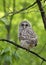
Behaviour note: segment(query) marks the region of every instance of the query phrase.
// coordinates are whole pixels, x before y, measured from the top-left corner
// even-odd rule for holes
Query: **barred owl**
[[[32,28],[32,27],[29,22],[25,20],[26,21],[22,21],[19,26],[18,37],[20,41],[22,47],[27,48],[25,49],[29,49],[36,46],[37,44],[37,37],[35,33]]]

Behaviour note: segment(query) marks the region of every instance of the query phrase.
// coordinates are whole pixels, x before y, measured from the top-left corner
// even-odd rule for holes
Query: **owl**
[[[36,34],[32,28],[32,27],[29,22],[30,21],[25,20],[21,22],[19,26],[18,35],[19,40],[21,44],[20,45],[24,48],[29,49],[35,47],[37,44],[37,38]]]

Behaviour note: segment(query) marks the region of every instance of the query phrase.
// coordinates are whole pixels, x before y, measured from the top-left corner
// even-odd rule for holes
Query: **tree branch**
[[[25,8],[23,8],[19,10],[14,12],[10,12],[3,16],[2,18],[3,18],[10,15],[15,14],[17,14],[30,8],[34,6],[37,2],[36,0],[34,3]],[[41,1],[43,0],[39,0]]]
[[[5,41],[10,43],[16,46],[29,52],[40,58],[42,60],[46,62],[46,59],[45,59],[36,53],[25,48],[24,48],[21,46],[12,41],[4,39],[0,39],[0,41]]]
[[[7,1],[3,0],[3,8],[5,15],[6,13],[6,2]]]
[[[41,0],[36,0],[40,11],[42,18],[44,25],[45,30],[46,28],[46,16],[44,10],[40,1]],[[42,11],[44,12],[41,12]]]
[[[22,8],[21,10],[13,12],[10,12],[2,17],[2,18],[8,16],[8,15],[17,14],[30,8],[34,6],[37,2],[35,1],[34,3],[25,8]]]
[[[12,24],[12,22],[14,14],[12,12],[12,15],[10,17],[10,22],[7,29],[7,38],[9,41],[10,37],[10,32]],[[13,12],[15,12],[15,0],[13,0]]]

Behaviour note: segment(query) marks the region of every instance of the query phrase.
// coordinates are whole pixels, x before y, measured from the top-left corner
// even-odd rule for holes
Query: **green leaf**
[[[0,18],[0,22],[6,25],[8,25],[8,20],[5,18]]]

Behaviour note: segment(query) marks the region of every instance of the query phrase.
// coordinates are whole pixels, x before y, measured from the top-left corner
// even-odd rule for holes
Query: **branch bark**
[[[46,59],[42,57],[36,53],[25,48],[24,48],[21,46],[12,41],[5,39],[0,39],[0,41],[5,41],[10,43],[18,47],[19,48],[23,49],[33,54],[38,57],[42,60],[46,62]]]

